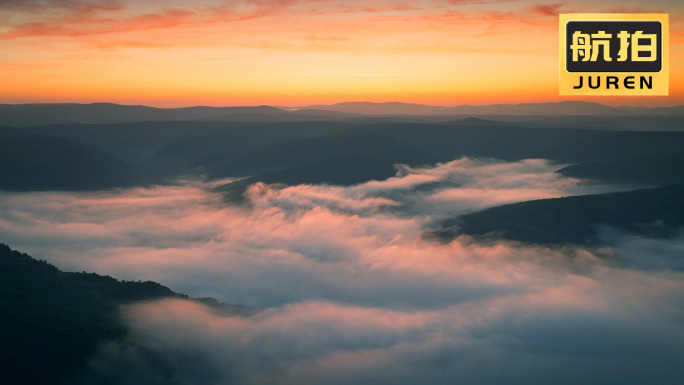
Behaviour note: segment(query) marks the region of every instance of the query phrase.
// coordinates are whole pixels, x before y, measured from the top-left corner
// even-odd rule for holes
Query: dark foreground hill
[[[448,241],[462,234],[478,237],[491,237],[540,244],[574,244],[593,245],[601,243],[596,230],[597,225],[607,225],[633,234],[651,237],[668,237],[675,234],[676,230],[684,225],[684,184],[676,184],[657,188],[615,193],[569,197],[531,201],[496,207],[458,217],[444,222],[442,229],[429,233],[433,237]]]
[[[71,376],[81,367],[100,344],[109,341],[121,341],[126,335],[127,329],[119,317],[119,306],[137,301],[152,300],[166,298],[189,298],[155,282],[128,282],[92,273],[71,273],[63,272],[44,261],[38,261],[28,255],[13,251],[6,245],[0,243],[0,342],[0,383],[8,385],[15,384],[53,384]],[[217,306],[214,299],[202,299],[205,304]],[[241,311],[242,307],[234,307],[235,312]]]

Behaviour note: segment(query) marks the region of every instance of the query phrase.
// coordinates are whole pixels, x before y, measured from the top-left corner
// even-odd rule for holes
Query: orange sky
[[[651,105],[684,105],[684,2],[678,0],[624,1],[571,1],[563,3],[509,0],[340,0],[212,0],[190,1],[168,0],[0,0],[0,103],[59,102],[97,102],[135,103],[158,106],[271,104],[290,106],[348,101],[398,101],[442,105],[509,103],[567,100],[558,96],[558,12],[662,12],[670,14],[670,96],[641,98],[596,98],[584,99],[610,104]]]

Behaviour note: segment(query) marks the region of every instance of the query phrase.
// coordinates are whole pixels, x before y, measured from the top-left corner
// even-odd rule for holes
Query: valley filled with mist
[[[1,383],[112,384],[512,384],[679,384],[684,344],[684,108],[613,107],[582,102],[513,105],[442,107],[401,104],[345,103],[330,106],[161,109],[109,104],[0,105],[0,325],[3,338],[0,359],[11,364],[0,375]]]

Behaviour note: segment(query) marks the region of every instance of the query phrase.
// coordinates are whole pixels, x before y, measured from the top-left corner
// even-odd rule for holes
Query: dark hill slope
[[[386,159],[388,150],[398,150],[398,158],[410,148],[415,152],[419,152],[419,150],[387,136],[373,133],[329,135],[313,138],[283,141],[258,147],[244,152],[216,155],[199,159],[191,164],[195,167],[199,167],[209,176],[213,178],[253,175],[315,163],[330,158],[346,155],[350,157],[363,153],[368,154],[378,151],[386,150],[384,154],[378,153],[377,159]],[[439,161],[440,157],[432,156],[431,160]],[[373,167],[373,163],[369,163],[368,167]]]
[[[293,142],[272,152],[271,156],[265,156],[269,163],[262,163],[261,167],[287,167],[281,170],[266,173],[225,185],[219,189],[225,192],[229,200],[242,201],[242,195],[248,186],[257,182],[286,184],[287,185],[324,183],[335,185],[351,185],[372,180],[383,180],[396,175],[395,164],[422,165],[431,165],[446,159],[385,136],[374,134],[359,134],[322,138],[313,147],[311,141],[301,142]],[[257,154],[245,154],[245,157],[251,157]],[[239,165],[242,170],[240,163],[236,161],[235,165]]]
[[[137,183],[140,177],[132,167],[117,159],[99,151],[75,142],[50,137],[34,135],[10,135],[0,137],[0,189],[17,191],[36,190],[85,190],[118,187]]]
[[[344,135],[381,138],[391,146],[404,145],[440,161],[455,159],[464,156],[494,158],[511,161],[529,158],[543,158],[562,163],[606,162],[638,156],[645,153],[661,153],[684,154],[684,132],[626,132],[516,126],[474,123],[448,124],[413,123],[371,124],[357,124],[336,122],[272,123],[149,122],[106,125],[72,125],[31,127],[22,132],[71,140],[101,151],[138,167],[144,168],[159,181],[198,171],[214,177],[233,176],[252,176],[313,164],[327,159],[361,151],[369,153],[364,139],[346,141],[338,138]],[[386,159],[385,155],[379,155],[373,159]],[[316,178],[311,177],[311,183],[316,183]],[[372,148],[383,148],[383,144]]]
[[[451,158],[466,156],[473,157],[488,157],[506,160],[517,160],[529,158],[542,158],[556,161],[573,163],[612,160],[634,156],[645,153],[684,153],[684,132],[645,132],[605,131],[578,129],[480,125],[398,124],[370,125],[369,130],[389,136],[432,153]]]
[[[284,142],[317,137],[333,134],[351,125],[348,124],[336,123],[308,123],[287,123],[252,125],[207,132],[190,133],[164,145],[149,160],[155,164],[162,164],[184,166],[193,161],[215,155],[220,155],[224,157],[240,152],[244,152],[257,147],[279,142]],[[204,162],[198,162],[198,166]]]
[[[18,130],[23,133],[49,136],[74,141],[92,147],[133,164],[158,167],[175,171],[195,159],[217,153],[232,151],[243,151],[256,146],[275,142],[324,135],[346,125],[331,123],[244,123],[188,122],[178,122],[146,122],[115,124],[82,124],[41,126],[19,129],[12,129],[8,132],[14,133]]]
[[[188,299],[200,302],[225,314],[248,314],[252,311],[245,307],[222,304],[213,298],[191,299],[155,282],[119,281],[113,278],[92,273],[77,273],[63,272],[46,262],[36,260],[28,255],[13,251],[6,245],[0,243],[0,342],[0,383],[4,385],[25,384],[55,384],[71,377],[83,367],[87,360],[101,344],[111,341],[126,344],[127,329],[120,317],[119,306],[133,302],[172,298]],[[174,368],[167,368],[170,373]]]
[[[141,161],[149,157],[169,143],[190,136],[202,135],[213,132],[239,127],[245,124],[229,123],[187,122],[140,122],[136,123],[110,124],[74,124],[39,126],[21,129],[24,133],[55,137],[78,142],[97,149],[132,163]]]
[[[562,168],[558,172],[569,177],[592,179],[605,181],[648,184],[659,185],[684,182],[684,153],[680,154],[646,154],[616,161],[583,163]]]
[[[45,262],[36,260],[27,255],[12,250],[4,244],[0,244],[0,343],[0,384],[50,384],[69,376],[84,363],[100,342],[121,339],[126,335],[126,329],[118,316],[118,305],[136,301],[173,297],[186,298],[155,282],[123,282],[110,277],[84,273],[66,273]]]
[[[652,237],[666,237],[672,235],[678,227],[684,226],[684,184],[676,184],[663,187],[625,192],[570,197],[531,201],[501,206],[461,216],[445,222],[442,228],[429,234],[446,241],[450,240],[461,234],[471,235],[478,237],[492,235],[498,238],[541,244],[599,244],[595,225],[607,225],[636,234]]]
[[[566,163],[609,161],[631,157],[646,153],[684,153],[684,132],[629,132],[540,127],[523,127],[503,122],[443,124],[419,123],[360,124],[339,122],[269,123],[162,122],[97,125],[59,125],[26,128],[25,133],[44,135],[75,141],[108,153],[133,164],[153,165],[175,171],[195,160],[212,155],[242,152],[260,146],[278,142],[340,134],[381,134],[440,157],[452,159],[464,156],[496,158],[506,160],[516,160],[528,158],[544,158]]]
[[[8,135],[12,135],[21,133],[20,130],[20,129],[14,127],[6,126],[0,126],[0,137],[3,136]]]

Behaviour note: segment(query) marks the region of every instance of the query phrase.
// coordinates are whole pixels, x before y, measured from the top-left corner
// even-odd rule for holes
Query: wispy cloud
[[[142,31],[156,29],[169,29],[184,23],[194,16],[194,12],[178,10],[168,10],[161,13],[153,14],[144,14],[128,18],[114,19],[101,19],[83,15],[71,16],[67,19],[54,19],[43,22],[30,22],[14,25],[11,31],[0,34],[0,39],[13,39],[25,37],[58,36],[76,37],[132,31]]]
[[[569,3],[554,3],[552,4],[536,4],[529,7],[529,9],[531,12],[547,16],[557,16],[564,11],[561,9]],[[566,10],[565,12],[570,12]]]
[[[671,16],[672,74],[672,97],[662,100],[668,106],[679,101],[684,77],[676,71],[681,60],[676,47],[682,41],[680,20],[684,12],[680,2],[626,5],[619,2],[557,1],[423,0],[234,0],[170,1],[94,0],[4,0],[0,2],[0,50],[7,53],[0,61],[0,98],[6,101],[57,100],[156,100],[155,104],[182,103],[179,98],[215,105],[255,103],[262,104],[314,104],[321,101],[343,101],[365,92],[372,101],[401,100],[411,102],[451,104],[468,100],[475,103],[537,101],[559,98],[550,84],[557,81],[556,56],[557,13],[562,12],[666,11]],[[327,73],[373,74],[400,73],[408,76],[399,84],[384,76],[332,76],[322,88],[319,81],[303,81],[293,74],[321,72],[324,67]],[[54,64],[49,71],[35,71],[45,60]],[[117,68],[103,77],[100,69]]]

